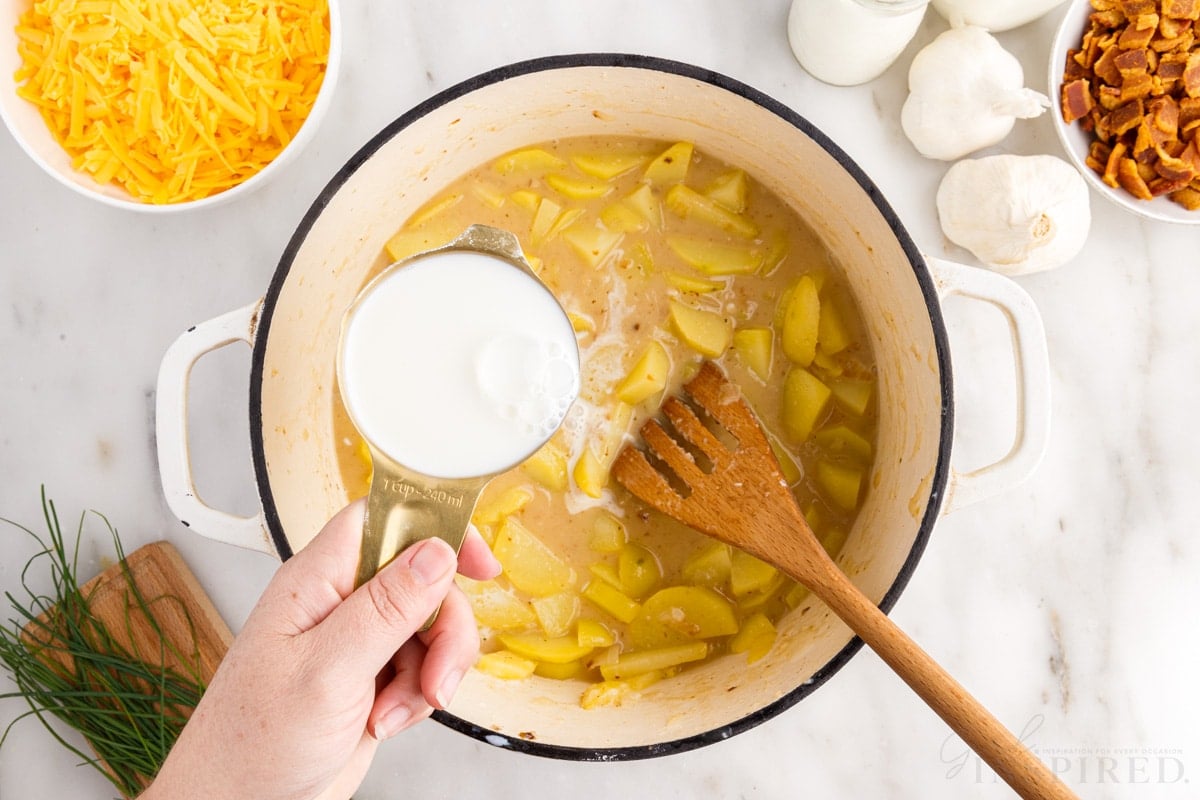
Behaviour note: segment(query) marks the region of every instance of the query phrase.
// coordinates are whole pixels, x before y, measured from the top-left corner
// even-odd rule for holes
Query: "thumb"
[[[344,663],[349,678],[373,677],[389,663],[400,647],[418,631],[435,611],[450,589],[457,564],[457,556],[448,544],[436,537],[430,537],[409,547],[365,584],[354,591],[319,624],[308,633],[323,652]]]

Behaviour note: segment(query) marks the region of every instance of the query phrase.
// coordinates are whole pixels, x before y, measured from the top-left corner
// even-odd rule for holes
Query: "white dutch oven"
[[[749,87],[697,67],[642,57],[600,54],[548,58],[501,68],[447,90],[396,120],[355,155],[318,198],[296,231],[262,300],[189,329],[171,346],[161,366],[157,402],[159,459],[166,498],[179,518],[202,536],[287,557],[301,549],[345,501],[332,434],[335,351],[341,315],[373,268],[381,265],[383,245],[404,219],[466,170],[517,147],[559,137],[614,134],[692,141],[701,150],[741,167],[795,208],[818,231],[843,267],[864,315],[879,366],[879,435],[877,460],[861,512],[839,561],[858,586],[887,611],[906,584],[939,516],[1023,481],[1041,458],[1048,431],[1048,366],[1041,319],[1028,295],[1009,279],[981,270],[923,258],[872,183],[842,151],[799,115]],[[580,685],[537,678],[515,684],[471,672],[442,723],[496,745],[556,757],[603,760],[649,757],[700,746],[752,727],[802,699],[843,665],[862,644],[820,604],[813,601],[784,617],[772,653],[747,668],[742,656],[725,657],[648,688],[637,702],[587,711],[579,708]],[[1017,384],[1016,435],[1010,452],[1000,461],[966,474],[950,468],[954,407],[949,351],[939,300],[954,293],[999,306],[1013,332]],[[190,367],[204,354],[238,340],[253,346],[249,407],[253,457],[263,512],[243,520],[207,506],[195,494],[188,461],[186,389]]]

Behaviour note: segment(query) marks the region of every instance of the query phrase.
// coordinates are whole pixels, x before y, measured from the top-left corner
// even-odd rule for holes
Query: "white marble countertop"
[[[0,138],[0,515],[38,524],[38,486],[43,482],[69,520],[85,507],[104,511],[120,528],[128,549],[163,536],[177,545],[235,630],[275,568],[272,559],[199,539],[175,520],[162,498],[153,446],[153,389],[162,351],[185,328],[261,296],[291,232],[317,193],[351,154],[388,121],[438,91],[494,66],[547,54],[594,51],[640,52],[695,63],[744,81],[797,110],[840,144],[875,179],[920,247],[930,254],[970,259],[941,237],[933,195],[947,165],[919,158],[898,129],[907,66],[915,50],[947,26],[931,12],[910,48],[884,77],[858,88],[835,88],[815,82],[794,61],[785,37],[786,0],[565,3],[529,0],[500,3],[444,2],[353,4],[344,9],[346,57],[330,114],[301,158],[261,191],[228,205],[185,216],[151,217],[102,207],[59,186],[27,159],[5,131]],[[892,616],[1086,798],[1194,798],[1200,774],[1200,642],[1194,618],[1200,607],[1200,556],[1190,504],[1199,483],[1200,343],[1200,230],[1142,222],[1094,196],[1092,237],[1077,261],[1057,271],[1020,279],[1043,313],[1052,362],[1053,422],[1048,454],[1032,481],[942,520]],[[872,653],[864,651],[812,697],[756,729],[686,755],[618,765],[575,764],[506,753],[429,722],[385,745],[358,797],[719,797],[998,798],[1011,796]],[[193,376],[193,424],[199,487],[213,504],[248,514],[256,509],[247,429],[248,351],[232,347],[202,361]],[[983,364],[1006,342],[994,312],[954,303],[948,310],[959,391],[959,467],[986,460],[1011,426],[1011,390]],[[111,788],[26,720],[0,751],[0,798],[109,797]],[[1057,12],[999,38],[1022,61],[1030,85],[1041,86]],[[1060,153],[1048,117],[1020,125],[994,152]],[[16,589],[29,541],[5,528],[0,531],[0,589]],[[92,570],[103,540],[97,535],[84,553]],[[20,709],[0,703],[0,725]]]

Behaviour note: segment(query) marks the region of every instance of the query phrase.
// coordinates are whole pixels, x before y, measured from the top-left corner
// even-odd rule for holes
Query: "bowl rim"
[[[865,172],[836,144],[796,111],[751,86],[715,71],[687,63],[651,56],[609,52],[550,55],[512,63],[478,74],[440,92],[410,109],[378,132],[345,163],[323,189],[302,218],[281,257],[262,302],[252,353],[249,414],[250,434],[255,477],[269,534],[282,559],[286,560],[294,553],[283,529],[269,481],[264,447],[262,407],[267,343],[275,309],[296,256],[319,217],[345,183],[381,147],[413,123],[438,108],[471,93],[506,80],[550,70],[585,68],[624,68],[663,73],[698,81],[748,100],[777,115],[819,144],[852,176],[879,211],[907,257],[929,313],[939,371],[941,418],[937,454],[926,507],[907,558],[878,606],[887,614],[909,582],[927,545],[944,500],[949,479],[954,420],[954,398],[949,343],[934,281],[921,253],[897,215]],[[490,745],[522,753],[564,760],[593,762],[634,761],[685,752],[730,738],[777,716],[823,685],[858,652],[864,643],[856,636],[807,680],[782,697],[727,724],[702,733],[653,744],[606,748],[583,748],[523,739],[484,728],[445,710],[434,711],[433,718],[448,727]]]
[[[1200,225],[1200,211],[1190,211],[1164,196],[1147,201],[1137,199],[1123,189],[1115,189],[1107,185],[1085,162],[1087,148],[1092,140],[1091,135],[1083,131],[1074,123],[1068,124],[1063,121],[1061,108],[1063,67],[1068,50],[1080,41],[1087,17],[1091,12],[1091,0],[1072,0],[1066,7],[1056,29],[1049,51],[1047,79],[1047,93],[1051,100],[1051,112],[1055,133],[1070,162],[1082,173],[1089,186],[1105,199],[1121,208],[1145,219],[1179,225]]]
[[[48,175],[60,184],[82,196],[110,207],[154,215],[166,215],[220,205],[256,190],[297,157],[313,138],[332,101],[342,58],[342,26],[340,14],[340,0],[327,0],[330,32],[330,43],[324,76],[310,112],[287,145],[263,168],[247,179],[221,192],[197,200],[160,204],[139,201],[119,186],[77,181],[71,175],[80,175],[90,180],[90,176],[67,167],[69,173],[49,163],[32,143],[26,131],[8,110],[10,104],[28,102],[16,95],[16,84],[13,80],[0,101],[0,119],[21,150]],[[104,189],[119,191],[124,197],[106,193]]]

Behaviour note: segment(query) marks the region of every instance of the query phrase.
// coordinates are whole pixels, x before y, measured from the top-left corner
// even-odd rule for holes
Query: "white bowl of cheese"
[[[34,7],[30,0],[2,0],[5,24],[0,25],[0,73],[8,83],[0,94],[0,115],[17,142],[50,176],[77,192],[111,206],[145,212],[170,212],[222,204],[261,185],[293,159],[312,137],[330,102],[341,57],[340,22],[336,0],[294,0],[289,17],[271,14],[255,0],[241,0],[248,12],[239,19],[219,18],[204,4],[187,5],[187,16],[166,17],[141,0],[114,2],[107,13],[79,13],[60,9],[54,1]]]

